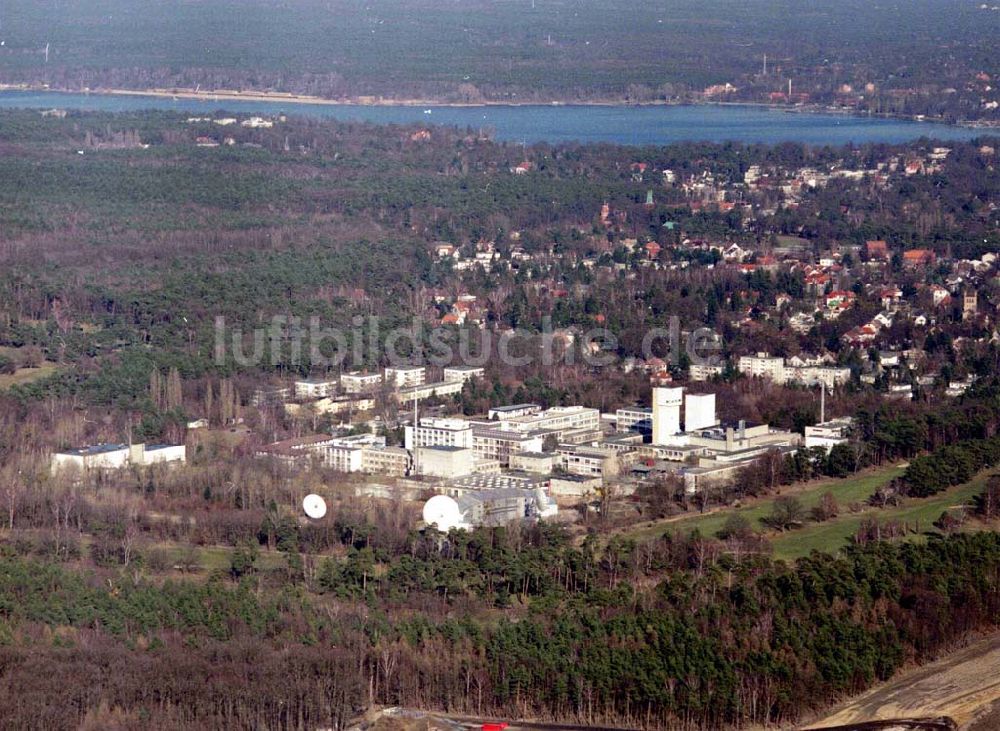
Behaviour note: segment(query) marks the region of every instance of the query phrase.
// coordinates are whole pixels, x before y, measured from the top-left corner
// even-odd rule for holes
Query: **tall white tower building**
[[[683,387],[672,388],[656,387],[653,390],[653,427],[652,444],[657,445],[664,445],[668,443],[668,439],[680,432],[680,415],[683,398]]]
[[[716,394],[689,394],[685,398],[684,408],[685,412],[684,430],[689,433],[695,431],[712,427],[718,424],[716,417]]]

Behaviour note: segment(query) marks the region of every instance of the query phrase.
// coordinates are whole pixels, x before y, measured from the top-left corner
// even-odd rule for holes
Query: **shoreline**
[[[365,96],[330,98],[286,92],[216,90],[151,88],[142,90],[113,88],[77,89],[42,87],[25,84],[0,84],[0,92],[44,93],[158,98],[220,103],[228,101],[274,103],[321,106],[460,108],[521,107],[680,107],[723,106],[757,108],[795,114],[815,114],[836,115],[854,118],[869,118],[944,125],[971,129],[1000,130],[1000,124],[974,120],[954,122],[920,115],[900,115],[859,111],[843,108],[814,105],[791,105],[766,102],[709,100],[629,102],[623,100],[503,102],[486,100],[471,102],[459,102],[428,99],[388,99],[383,97]]]

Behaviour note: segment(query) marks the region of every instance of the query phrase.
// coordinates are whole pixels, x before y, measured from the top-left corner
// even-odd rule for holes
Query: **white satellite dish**
[[[457,502],[452,498],[446,495],[436,495],[426,502],[423,509],[423,520],[427,525],[436,527],[439,531],[447,532],[454,528],[464,526],[462,514]]]
[[[315,494],[309,494],[303,499],[302,504],[303,509],[307,516],[312,519],[320,519],[324,517],[327,511],[327,507],[323,498]]]

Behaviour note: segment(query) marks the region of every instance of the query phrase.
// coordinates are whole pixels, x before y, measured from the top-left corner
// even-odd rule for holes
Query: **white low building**
[[[822,447],[829,452],[835,445],[847,443],[852,425],[852,419],[848,418],[831,420],[811,426],[806,426],[804,432],[804,444],[805,448]]]
[[[375,399],[367,396],[346,396],[334,398],[329,397],[303,403],[285,403],[285,410],[286,414],[293,417],[301,416],[306,417],[328,415],[350,414],[372,410],[375,406]]]
[[[511,470],[518,470],[531,473],[544,474],[551,474],[556,466],[559,462],[559,457],[553,453],[541,452],[523,452],[511,455],[509,466]]]
[[[515,405],[500,406],[491,408],[488,413],[488,418],[493,421],[498,421],[526,416],[542,412],[542,406],[535,404],[513,404]]]
[[[157,444],[153,445],[135,444],[130,449],[129,462],[134,465],[145,466],[173,463],[186,463],[186,445],[173,445]]]
[[[452,396],[461,393],[464,385],[463,381],[444,381],[404,387],[399,390],[398,395],[400,402],[405,404],[429,398],[436,397]]]
[[[186,445],[146,445],[141,443],[132,445],[124,444],[99,444],[53,454],[50,461],[51,471],[56,473],[68,470],[86,471],[93,470],[109,470],[118,469],[132,465],[141,467],[162,464],[181,464],[186,462]]]

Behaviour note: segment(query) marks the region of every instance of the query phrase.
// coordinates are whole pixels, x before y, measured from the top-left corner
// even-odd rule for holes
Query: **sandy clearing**
[[[969,728],[977,718],[989,713],[995,703],[1000,701],[1000,631],[975,641],[968,646],[927,665],[908,672],[842,705],[830,714],[805,725],[803,729],[842,725],[866,721],[921,717],[949,716],[957,722],[960,728]]]

